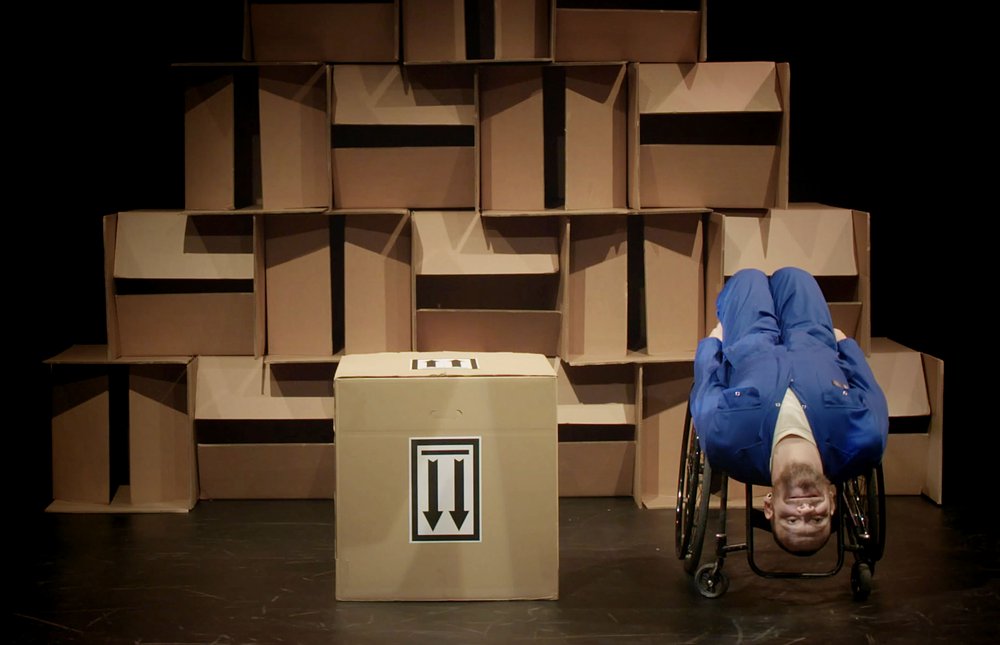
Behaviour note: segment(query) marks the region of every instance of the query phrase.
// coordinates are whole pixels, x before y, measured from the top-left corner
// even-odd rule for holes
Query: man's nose
[[[800,500],[796,508],[801,511],[810,510],[815,508],[815,502],[808,500]]]

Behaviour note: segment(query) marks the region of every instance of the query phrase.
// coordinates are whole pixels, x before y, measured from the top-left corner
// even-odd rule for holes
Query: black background
[[[180,88],[170,63],[239,61],[242,35],[242,2],[235,0],[184,0],[173,2],[34,3],[6,27],[19,45],[6,61],[6,155],[5,274],[8,298],[4,325],[15,360],[7,369],[8,394],[4,440],[9,464],[8,496],[18,511],[37,512],[51,501],[48,370],[42,361],[75,344],[105,344],[102,216],[135,208],[183,208],[183,117]],[[948,359],[952,337],[985,338],[984,313],[958,294],[960,286],[981,284],[980,275],[959,268],[986,243],[970,222],[989,218],[983,204],[970,203],[965,164],[955,140],[961,137],[965,86],[955,79],[963,44],[944,12],[918,12],[912,3],[829,2],[718,0],[709,4],[709,60],[784,60],[791,64],[790,198],[867,211],[872,215],[872,332],[946,360],[948,393],[964,388],[969,380]],[[973,424],[952,404],[947,416],[945,439],[945,504],[962,503],[985,471],[985,450],[961,451],[969,438],[986,438],[988,425]]]

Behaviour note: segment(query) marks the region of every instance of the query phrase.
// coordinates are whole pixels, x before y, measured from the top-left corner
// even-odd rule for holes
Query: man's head
[[[773,535],[777,543],[786,550],[797,555],[809,555],[817,551],[825,545],[830,536],[832,518],[835,508],[836,489],[823,474],[809,463],[792,462],[772,481],[772,492],[764,499],[764,515],[771,523]]]

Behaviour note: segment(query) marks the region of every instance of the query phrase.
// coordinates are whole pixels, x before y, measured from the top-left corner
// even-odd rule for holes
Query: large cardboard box
[[[550,61],[552,49],[552,9],[549,0],[421,0],[403,3],[402,23],[404,35],[404,62],[408,64],[425,63],[448,63],[502,61]]]
[[[669,2],[625,3],[608,0],[583,3],[571,0],[555,0],[555,61],[617,61],[689,63],[705,60],[707,55],[707,0],[689,0],[685,2]]]
[[[943,433],[944,365],[942,360],[927,354],[913,350],[887,338],[877,337],[872,339],[872,351],[868,360],[876,379],[886,396],[890,415],[888,444],[882,461],[887,495],[923,495],[938,503],[943,501],[944,482],[942,476],[943,454]]]
[[[638,390],[639,398],[637,415],[638,423],[636,442],[636,473],[634,489],[634,499],[637,505],[646,508],[670,508],[675,505],[681,446],[689,397],[693,382],[693,366],[690,361],[658,364],[639,364]],[[743,497],[734,494],[730,499],[730,503],[738,504]]]
[[[229,210],[252,207],[274,210],[328,208],[331,203],[328,97],[329,75],[327,66],[314,64],[228,64],[224,65],[180,65],[185,76],[184,150],[185,168],[185,208],[192,210]]]
[[[856,340],[867,355],[871,350],[870,232],[869,215],[865,212],[807,203],[793,203],[789,208],[764,211],[724,211],[711,214],[708,224],[705,313],[706,329],[711,329],[717,321],[715,309],[716,300],[727,278],[744,268],[756,268],[769,275],[781,267],[796,266],[815,276],[829,304],[834,326]]]
[[[688,64],[630,64],[629,173],[629,205],[633,208],[667,207],[764,208],[788,206],[788,178],[790,74],[787,63],[757,62],[715,62]]]
[[[555,356],[558,350],[561,325],[559,265],[559,223],[556,218],[540,217],[482,218],[476,211],[415,211],[412,216],[413,233],[414,305],[414,348],[419,351],[451,350],[524,352]]]
[[[398,0],[374,0],[319,2],[312,1],[292,2],[277,0],[248,0],[245,22],[244,57],[257,61],[376,62],[394,62],[398,60]]]
[[[408,351],[412,349],[412,301],[413,281],[411,260],[412,246],[409,210],[395,212],[351,214],[345,215],[344,248],[344,270],[347,277],[344,285],[345,353],[370,353],[392,351]]]
[[[201,499],[332,499],[335,483],[335,450],[333,432],[333,381],[336,365],[334,358],[296,359],[288,362],[250,357],[198,356],[193,363],[197,384],[194,415]]]
[[[50,512],[186,512],[195,506],[198,495],[192,420],[193,392],[188,365],[190,357],[165,358],[155,360],[130,359],[109,360],[107,346],[82,345],[73,347],[47,360],[52,372],[52,449],[53,501],[46,510]]]
[[[601,365],[573,366],[555,358],[558,390],[559,456],[559,493],[561,497],[632,496],[635,467],[635,448],[637,395],[636,386],[637,365],[625,363]]]
[[[192,356],[202,354],[237,355],[261,355],[264,345],[263,251],[258,248],[262,238],[258,233],[259,221],[254,216],[243,214],[191,214],[181,211],[129,211],[104,217],[106,296],[109,357]]]
[[[332,130],[332,176],[335,208],[345,209],[444,208],[475,208],[478,204],[478,164],[476,123],[475,72],[471,66],[430,66],[407,67],[383,65],[338,65],[333,67]]]
[[[335,379],[337,429],[336,546],[336,596],[338,600],[438,600],[555,599],[558,595],[558,480],[556,380],[552,365],[541,355],[490,353],[385,353],[344,356]]]
[[[549,209],[572,211],[622,209],[626,207],[627,130],[626,123],[626,69],[623,64],[581,65],[522,66],[483,66],[479,72],[482,185],[482,206],[485,211],[542,211]]]

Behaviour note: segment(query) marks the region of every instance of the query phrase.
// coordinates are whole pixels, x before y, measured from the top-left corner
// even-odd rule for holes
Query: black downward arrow
[[[432,530],[434,530],[442,514],[439,509],[438,494],[438,462],[435,460],[428,460],[428,488],[429,510],[424,512],[424,514]]]
[[[465,508],[464,491],[465,493],[464,476],[464,464],[463,460],[454,460],[454,480],[455,484],[454,497],[454,509],[450,513],[457,529],[461,529],[464,522],[469,513]]]

